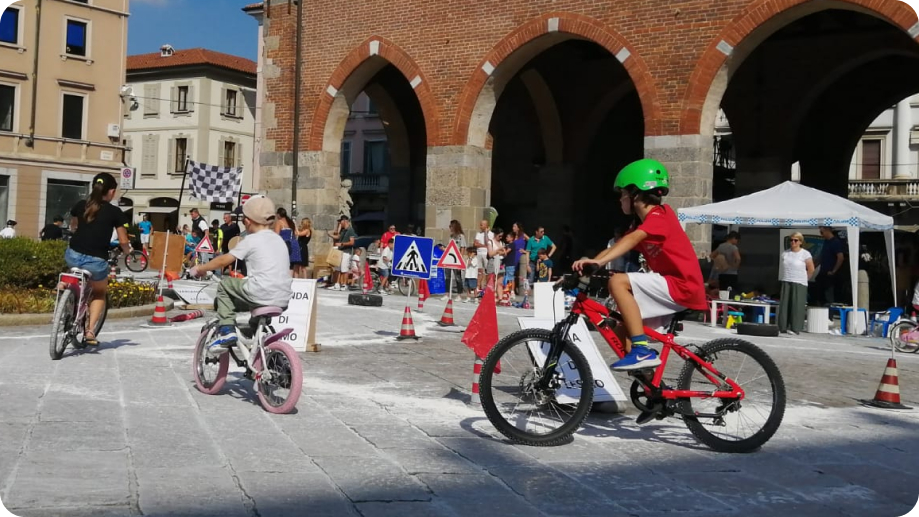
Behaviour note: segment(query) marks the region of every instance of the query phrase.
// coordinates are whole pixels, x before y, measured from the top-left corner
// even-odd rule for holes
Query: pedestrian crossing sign
[[[428,280],[431,276],[431,267],[433,255],[433,239],[415,236],[396,235],[394,239],[392,275],[410,277]]]
[[[214,253],[215,251],[209,239],[208,235],[205,235],[198,244],[195,249],[196,252],[205,253]]]
[[[463,256],[456,243],[454,240],[450,240],[450,241],[443,253],[437,264],[437,267],[448,269],[455,269],[466,270],[466,265]]]

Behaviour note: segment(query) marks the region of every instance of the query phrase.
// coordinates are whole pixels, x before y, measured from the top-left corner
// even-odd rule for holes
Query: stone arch
[[[547,164],[560,164],[563,159],[563,146],[562,123],[558,108],[550,88],[543,77],[535,70],[528,70],[522,74],[521,79],[532,99],[537,111],[537,116],[540,121],[540,129],[546,154]]]
[[[507,35],[490,51],[474,70],[458,98],[458,106],[451,141],[452,145],[474,145],[485,148],[488,140],[488,126],[503,85],[495,79],[496,75],[510,78],[527,62],[544,50],[562,41],[574,38],[591,41],[606,49],[621,62],[639,94],[645,121],[645,134],[650,135],[659,134],[661,125],[661,115],[656,88],[647,65],[625,38],[602,22],[581,14],[558,12],[545,14],[526,23]]]
[[[727,89],[730,73],[727,65],[734,63],[738,65],[762,42],[781,28],[805,16],[829,9],[840,9],[860,12],[886,21],[908,33],[915,40],[919,34],[919,25],[915,11],[903,2],[896,1],[852,0],[758,0],[731,21],[707,47],[697,62],[688,82],[689,86],[683,99],[680,126],[680,134],[710,134],[722,97]]]
[[[372,36],[351,51],[333,72],[324,91],[320,93],[319,98],[314,109],[308,141],[308,150],[315,151],[324,150],[326,137],[332,134],[342,135],[336,128],[343,130],[351,104],[373,75],[389,63],[395,66],[404,76],[414,90],[424,115],[426,130],[426,140],[429,146],[438,143],[438,122],[437,107],[426,76],[414,60],[403,50],[395,44],[379,36]],[[338,148],[330,150],[337,152]]]

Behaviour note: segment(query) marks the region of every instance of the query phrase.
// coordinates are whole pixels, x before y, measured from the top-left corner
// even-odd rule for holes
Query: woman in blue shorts
[[[129,222],[123,211],[110,203],[114,197],[118,185],[112,174],[100,173],[93,178],[90,194],[88,198],[77,203],[71,210],[71,229],[76,229],[65,253],[65,260],[68,266],[79,268],[89,271],[91,275],[92,296],[90,302],[87,329],[84,335],[86,344],[91,345],[99,345],[92,330],[103,312],[108,284],[109,266],[107,262],[112,231],[116,231],[119,244],[126,255],[131,250],[125,225]]]

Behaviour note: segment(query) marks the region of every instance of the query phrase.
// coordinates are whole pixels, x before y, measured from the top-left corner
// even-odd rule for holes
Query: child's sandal
[[[85,332],[83,340],[85,345],[90,346],[98,346],[99,343],[95,336],[93,332]]]

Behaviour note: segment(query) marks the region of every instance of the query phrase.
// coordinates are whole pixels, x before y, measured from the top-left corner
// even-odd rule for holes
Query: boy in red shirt
[[[610,366],[615,370],[635,370],[655,367],[661,364],[657,352],[647,347],[648,339],[643,330],[643,319],[652,327],[658,326],[662,317],[687,309],[702,310],[706,309],[705,290],[701,270],[695,253],[672,208],[662,203],[662,199],[669,191],[669,175],[665,167],[655,160],[643,159],[628,165],[617,174],[614,186],[620,193],[620,203],[624,213],[637,216],[639,222],[626,235],[593,259],[578,260],[572,267],[579,272],[587,263],[601,266],[637,248],[644,256],[652,273],[618,273],[610,278],[609,289],[622,315],[624,325],[630,339],[625,342],[626,356]]]

